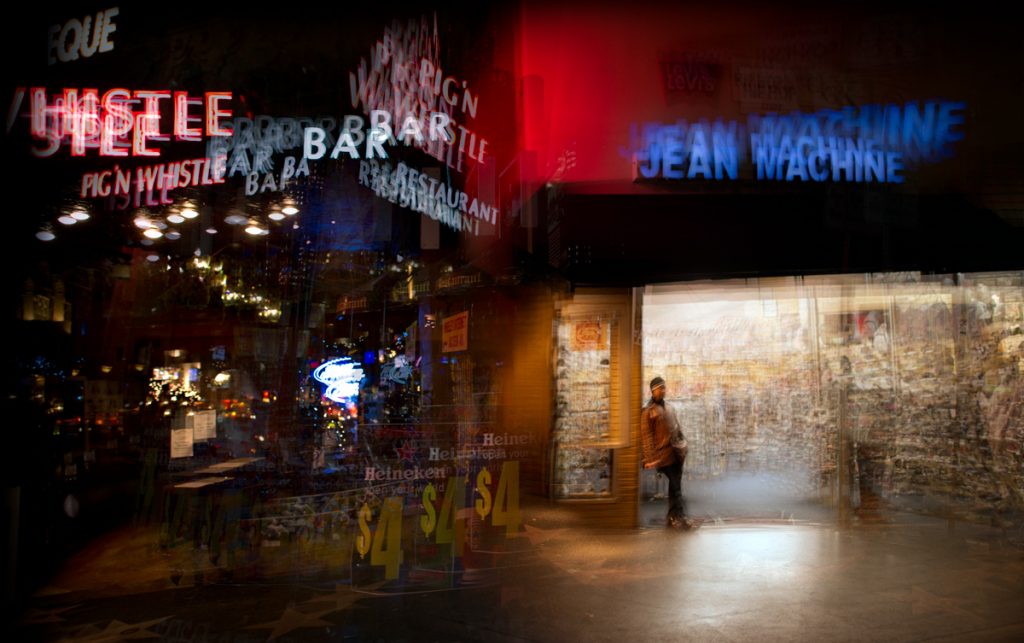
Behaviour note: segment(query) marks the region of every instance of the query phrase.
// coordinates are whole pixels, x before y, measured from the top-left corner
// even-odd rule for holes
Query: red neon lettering
[[[65,103],[65,114],[66,120],[70,120],[70,126],[65,125],[65,131],[71,133],[71,156],[85,156],[86,146],[97,147],[101,128],[99,114],[99,102],[98,89],[84,89],[80,99],[76,99],[70,94],[66,92]]]
[[[100,196],[105,197],[110,195],[111,187],[108,182],[112,173],[110,170],[106,170],[99,173],[97,177],[96,182],[98,189],[97,191]]]
[[[207,136],[232,136],[232,129],[230,126],[224,127],[220,126],[219,122],[222,117],[231,118],[232,114],[231,110],[223,110],[219,109],[219,102],[223,100],[232,100],[232,92],[206,92],[206,99],[207,103],[206,114],[206,130]]]
[[[119,146],[115,143],[124,140],[133,127],[133,113],[129,106],[131,101],[131,91],[121,88],[117,88],[106,91],[102,99],[102,108],[104,113],[103,130],[101,135],[100,154],[106,156],[128,156],[128,145]]]
[[[153,123],[153,115],[144,112],[135,114],[135,122],[133,142],[132,147],[133,155],[138,156],[159,156],[159,151],[147,148],[146,143],[147,139],[152,136],[152,133],[158,131],[158,123]]]
[[[74,128],[74,117],[77,110],[78,98],[78,89],[65,89],[63,95],[63,99],[60,105],[59,111],[54,114],[57,119],[57,126],[56,133],[57,137],[62,139],[73,132]]]
[[[171,92],[166,90],[158,90],[154,91],[146,90],[140,90],[135,92],[135,97],[143,99],[143,113],[150,117],[146,122],[147,126],[152,129],[147,132],[147,137],[157,141],[166,141],[170,138],[161,135],[159,126],[160,118],[159,99],[171,98]]]
[[[114,170],[116,175],[115,180],[115,194],[128,194],[130,190],[130,171],[122,171],[118,165],[115,165]]]
[[[91,196],[95,196],[96,191],[95,186],[95,182],[97,177],[97,173],[85,173],[82,178],[82,184],[80,192],[80,196],[84,199],[87,195]],[[91,194],[89,193],[91,188]]]
[[[30,132],[33,137],[40,139],[49,138],[55,134],[54,129],[51,125],[56,123],[59,127],[60,119],[54,118],[60,114],[61,108],[61,102],[59,98],[55,98],[53,105],[48,105],[45,88],[30,88],[30,107],[31,111]],[[61,136],[62,132],[56,132],[57,138]]]
[[[170,190],[179,187],[178,180],[180,163],[171,163],[159,166],[159,172],[158,187],[164,190]]]
[[[190,161],[182,161],[180,165],[178,183],[179,186],[184,187],[189,185],[190,180],[191,176],[187,167]]]
[[[187,92],[174,92],[175,108],[174,136],[180,140],[191,141],[200,141],[202,134],[202,127],[189,128],[189,122],[202,122],[202,118],[190,118],[188,114],[188,105],[201,104],[203,100],[196,98],[190,99]]]
[[[88,148],[98,148],[101,156],[159,156],[159,150],[150,146],[150,141],[169,141],[172,133],[179,140],[197,142],[202,139],[204,118],[197,114],[190,114],[190,109],[203,104],[203,98],[189,97],[187,92],[172,92],[168,90],[139,90],[134,92],[123,88],[110,89],[100,96],[97,89],[65,88],[60,95],[48,96],[44,87],[29,88],[30,135],[46,144],[45,148],[32,150],[36,156],[50,156],[59,150],[63,142],[70,139],[72,156],[84,156]],[[206,92],[205,129],[208,136],[228,137],[233,133],[230,124],[232,110],[221,104],[232,99],[232,92]],[[161,99],[172,99],[173,125],[168,131],[161,132]],[[133,109],[137,102],[142,104],[139,111]],[[17,99],[26,93],[22,88]]]

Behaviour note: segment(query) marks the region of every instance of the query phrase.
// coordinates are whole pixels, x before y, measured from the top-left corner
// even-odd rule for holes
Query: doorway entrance
[[[837,462],[835,419],[820,377],[822,366],[815,301],[791,279],[768,282],[717,282],[647,287],[642,303],[643,382],[660,375],[668,382],[666,402],[674,407],[690,446],[682,481],[689,514],[716,521],[745,520],[825,521],[833,518],[832,480]],[[649,469],[641,475],[640,525],[659,524],[663,518],[667,480]]]

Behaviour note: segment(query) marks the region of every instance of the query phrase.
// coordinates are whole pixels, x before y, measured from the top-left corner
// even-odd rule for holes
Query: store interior
[[[891,510],[925,513],[959,520],[1005,526],[1018,521],[1022,487],[1019,424],[1024,388],[1022,273],[942,275],[900,273],[720,281],[647,286],[643,300],[643,383],[658,375],[668,380],[668,402],[676,408],[691,448],[684,469],[684,491],[694,515],[713,520],[758,518],[816,522],[883,520]],[[665,480],[653,472],[643,472],[640,524],[657,523],[656,500],[664,497]]]

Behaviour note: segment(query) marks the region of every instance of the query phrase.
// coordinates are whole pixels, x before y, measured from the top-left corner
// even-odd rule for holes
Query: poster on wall
[[[193,417],[193,436],[194,440],[199,440],[214,439],[216,436],[216,410],[209,410],[207,411],[197,411]]]
[[[608,343],[608,325],[601,321],[580,321],[572,324],[570,350],[574,352],[607,349]]]
[[[442,352],[452,352],[468,350],[468,311],[462,312],[445,318],[442,323]]]
[[[611,494],[613,473],[610,447],[617,442],[613,434],[611,402],[613,395],[611,383],[611,321],[592,316],[586,319],[561,319],[556,330],[557,358],[556,407],[553,437],[557,444],[553,477],[554,497],[560,499],[577,499],[606,497]]]
[[[170,448],[171,451],[170,458],[193,457],[193,444],[194,440],[192,428],[184,428],[171,431]]]

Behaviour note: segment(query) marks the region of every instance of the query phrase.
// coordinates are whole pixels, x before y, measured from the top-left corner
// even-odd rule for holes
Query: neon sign
[[[363,378],[363,369],[346,357],[328,361],[317,367],[312,374],[312,378],[325,386],[324,397],[334,402],[342,404],[358,396],[360,384]]]
[[[100,156],[159,156],[161,151],[151,146],[152,142],[168,142],[172,135],[179,141],[200,141],[205,129],[206,137],[226,137],[232,134],[231,126],[224,126],[221,121],[231,118],[232,110],[222,107],[221,103],[232,100],[232,93],[220,91],[206,92],[204,97],[191,97],[185,91],[110,89],[101,95],[97,89],[64,88],[63,93],[48,97],[45,88],[34,87],[27,90],[30,109],[30,132],[33,138],[46,143],[45,147],[32,150],[36,156],[47,157],[56,153],[68,141],[72,156],[86,156],[87,150],[97,149]],[[172,113],[171,128],[161,128],[161,101],[170,102]],[[26,90],[20,87],[15,93],[13,114],[25,98]],[[195,114],[195,106],[204,107],[201,114]]]
[[[228,137],[210,138],[207,144],[207,158],[213,158],[219,155],[228,155],[228,176],[268,173],[274,169],[273,154],[290,151],[303,146],[303,129],[316,125],[329,131],[335,127],[337,121],[333,118],[321,118],[315,122],[310,118],[276,117],[261,115],[254,118],[238,117],[233,120],[232,135]]]
[[[282,191],[286,188],[290,179],[298,179],[304,177],[308,177],[310,173],[306,158],[302,158],[296,163],[295,156],[286,156],[283,160],[283,165],[279,175],[274,173],[272,169],[263,174],[261,179],[259,174],[255,172],[246,175],[245,186],[245,196],[252,196],[258,193]]]
[[[136,199],[136,208],[143,193],[152,194],[157,191],[162,194],[160,204],[169,204],[174,202],[165,196],[167,192],[175,189],[199,186],[224,184],[226,157],[222,155],[213,159],[201,158],[164,163],[139,167],[122,169],[116,164],[113,169],[86,173],[82,175],[80,193],[81,198],[93,198],[134,194]],[[158,203],[147,203],[152,206]]]
[[[448,184],[401,162],[393,168],[389,163],[381,164],[374,160],[360,161],[358,179],[359,184],[373,190],[378,197],[383,198],[396,205],[422,213],[454,230],[476,235],[480,234],[480,220],[496,226],[499,209]]]
[[[480,165],[486,164],[488,141],[478,132],[453,118],[457,109],[468,119],[476,119],[480,94],[474,95],[467,81],[445,74],[438,61],[440,48],[436,17],[432,25],[426,18],[403,25],[396,21],[384,29],[383,39],[377,41],[371,50],[369,63],[362,57],[358,68],[349,74],[352,106],[371,116],[374,111],[389,110],[404,132],[424,115],[444,113],[451,120],[443,125],[448,132],[447,136],[426,138],[413,134],[414,145],[457,171],[463,171],[466,158]]]
[[[633,131],[632,159],[635,179],[737,179],[745,145],[749,140],[749,156],[756,180],[902,183],[905,179],[904,170],[918,164],[938,162],[953,155],[953,144],[964,137],[959,128],[964,122],[964,102],[929,101],[922,104],[912,102],[902,105],[873,105],[821,111],[810,114],[795,112],[784,115],[751,116],[745,127],[735,121],[656,123],[645,125],[641,132]]]
[[[365,157],[369,159],[377,157],[388,158],[381,144],[385,142],[394,143],[396,136],[393,132],[390,113],[385,110],[371,110],[370,114],[371,128],[368,135],[362,134],[363,118],[356,115],[345,116],[343,128],[330,155],[330,159],[337,159],[342,152],[353,159],[360,159],[358,147],[365,140]],[[329,135],[324,129],[317,127],[309,127],[304,130],[304,158],[315,160],[321,159],[327,152],[325,141]],[[432,112],[429,121],[429,135],[431,141],[442,140],[450,143],[454,138],[450,127],[450,117],[442,112]],[[408,146],[411,142],[410,138],[418,144],[424,143],[423,124],[414,115],[406,115],[397,136]]]

